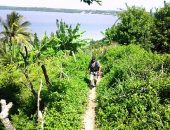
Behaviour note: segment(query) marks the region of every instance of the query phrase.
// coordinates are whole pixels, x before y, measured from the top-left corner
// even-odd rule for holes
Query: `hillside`
[[[157,10],[155,14],[151,15],[142,8],[131,7],[127,7],[127,11],[120,12],[120,23],[111,27],[104,32],[105,38],[99,41],[88,41],[82,38],[82,34],[79,23],[74,27],[68,25],[62,20],[56,20],[57,29],[55,34],[51,34],[49,37],[45,34],[43,38],[39,39],[36,33],[33,36],[27,29],[29,22],[22,19],[23,17],[14,11],[9,14],[6,21],[0,20],[3,29],[1,33],[0,48],[0,118],[0,129],[5,129],[9,130],[8,126],[12,126],[11,130],[32,130],[36,129],[43,130],[92,130],[96,129],[103,130],[170,130],[170,36],[170,28],[169,24],[170,10],[170,4],[164,3],[165,7]],[[93,79],[97,74],[101,74],[100,82],[97,86],[90,84],[90,75]],[[100,62],[102,72],[89,72],[89,61],[91,70],[98,71]],[[98,62],[90,62],[95,60],[90,60],[95,56]]]

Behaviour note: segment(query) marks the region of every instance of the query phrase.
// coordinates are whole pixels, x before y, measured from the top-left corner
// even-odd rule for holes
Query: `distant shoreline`
[[[35,11],[50,12],[56,12],[69,13],[73,13],[88,14],[98,14],[107,15],[111,15],[115,16],[117,12],[118,11],[110,10],[88,10],[72,9],[64,9],[54,8],[38,7],[22,7],[6,6],[0,6],[0,10],[9,10],[24,11]]]

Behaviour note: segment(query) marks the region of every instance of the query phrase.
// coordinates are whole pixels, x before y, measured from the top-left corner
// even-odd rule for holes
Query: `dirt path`
[[[88,103],[86,110],[86,111],[83,118],[84,118],[83,123],[83,128],[80,130],[92,130],[96,129],[95,124],[95,115],[96,101],[96,87],[93,87],[93,88],[89,90]],[[98,84],[100,80],[101,79],[98,79]]]
[[[96,105],[95,101],[96,95],[96,87],[95,87],[91,89],[90,88],[89,94],[88,101],[89,99],[86,111],[84,117],[84,121],[83,122],[84,128],[81,130],[93,130],[95,126],[95,109]]]

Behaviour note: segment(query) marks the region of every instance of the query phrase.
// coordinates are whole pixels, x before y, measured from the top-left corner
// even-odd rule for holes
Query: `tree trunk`
[[[7,118],[3,119],[1,119],[2,123],[3,123],[5,128],[8,130],[16,130],[12,125],[9,119]]]
[[[37,94],[35,90],[34,89],[33,85],[29,77],[28,72],[28,60],[27,62],[28,55],[28,51],[26,46],[24,47],[25,49],[25,56],[23,52],[22,54],[21,50],[20,53],[24,61],[25,66],[24,69],[25,69],[24,72],[23,72],[26,78],[29,83],[29,87],[31,90],[31,91],[35,98],[37,98]]]
[[[31,82],[29,77],[27,73],[28,72],[24,72],[24,74],[26,78],[29,83],[29,87],[31,90],[31,91],[35,98],[37,98],[37,94],[35,90],[34,89],[32,82]]]
[[[10,63],[13,63],[13,55],[12,44],[12,40],[10,36],[9,41],[9,48],[11,57],[10,58]]]
[[[46,68],[44,64],[42,64],[41,67],[46,81],[47,89],[50,90],[51,82],[50,84],[49,78],[47,73]]]

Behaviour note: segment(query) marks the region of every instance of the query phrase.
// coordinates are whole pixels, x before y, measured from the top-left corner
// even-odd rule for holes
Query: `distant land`
[[[118,11],[110,10],[88,10],[72,9],[64,9],[54,8],[38,7],[22,7],[6,6],[0,6],[0,10],[9,10],[20,11],[18,10],[23,11],[35,11],[50,12],[56,12],[71,13],[75,13],[90,14],[98,14],[109,15],[113,15],[115,16],[117,12]]]

